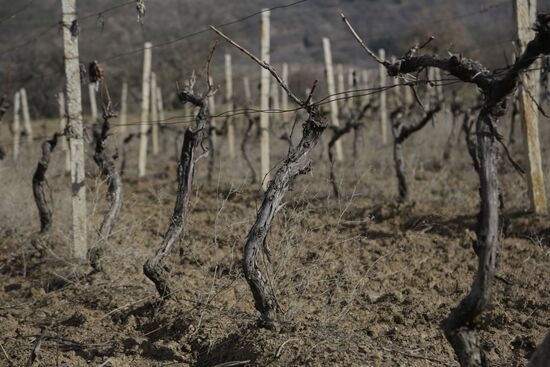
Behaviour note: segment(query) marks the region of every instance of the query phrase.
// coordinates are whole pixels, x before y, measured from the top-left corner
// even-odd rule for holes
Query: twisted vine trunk
[[[194,150],[202,138],[202,131],[193,131],[190,129],[186,129],[178,167],[178,189],[175,207],[171,217],[170,224],[166,232],[159,248],[154,257],[148,260],[143,266],[144,274],[154,283],[159,294],[163,299],[174,296],[168,280],[168,274],[161,264],[162,260],[167,256],[174,244],[179,238],[184,228],[188,210],[188,206],[192,192],[192,187],[195,161],[194,156]]]
[[[474,84],[479,88],[484,96],[483,103],[476,125],[476,155],[479,162],[480,198],[480,214],[478,219],[477,242],[474,248],[478,258],[478,269],[469,293],[450,314],[442,325],[446,336],[453,347],[462,367],[480,367],[488,365],[475,330],[475,320],[485,310],[490,298],[492,282],[495,274],[495,261],[497,249],[499,220],[499,193],[497,164],[499,144],[502,144],[502,138],[497,129],[498,118],[504,115],[507,105],[507,101],[517,88],[520,72],[529,68],[539,56],[550,53],[550,14],[539,14],[535,26],[536,36],[527,46],[524,52],[508,70],[498,77],[475,61],[455,54],[447,58],[429,55],[414,55],[418,48],[414,49],[397,62],[384,64],[392,77],[412,72],[418,72],[427,67],[436,67],[448,72],[462,81]]]
[[[109,207],[103,218],[98,234],[98,242],[95,247],[90,250],[90,263],[95,270],[101,270],[100,260],[106,244],[109,238],[119,213],[122,206],[122,183],[120,175],[116,168],[114,157],[108,154],[107,147],[107,140],[109,136],[110,125],[108,118],[104,118],[100,133],[96,137],[96,143],[94,156],[94,160],[100,170],[102,176],[107,182],[108,187],[107,194],[107,199],[109,203]]]
[[[174,245],[179,239],[184,229],[188,212],[188,207],[192,192],[192,187],[194,175],[195,161],[195,150],[204,139],[208,133],[209,119],[207,97],[200,97],[193,95],[190,92],[184,91],[179,96],[182,101],[186,102],[190,102],[194,105],[200,107],[200,109],[195,119],[196,128],[193,130],[189,128],[185,130],[183,143],[177,169],[178,181],[178,188],[175,206],[170,222],[169,226],[157,251],[154,257],[147,260],[143,266],[144,273],[155,285],[161,299],[176,298],[174,292],[169,283],[169,275],[162,264],[163,260],[169,253]]]
[[[38,234],[31,242],[34,247],[41,253],[45,250],[44,241],[51,229],[52,223],[52,211],[48,204],[46,197],[45,188],[47,184],[46,175],[52,153],[56,146],[60,134],[56,133],[52,138],[42,143],[42,155],[38,163],[32,179],[33,194],[38,211],[40,220],[40,230]]]
[[[467,110],[464,114],[462,128],[468,153],[472,161],[473,166],[476,172],[479,172],[480,163],[479,162],[476,142],[472,136],[472,126],[475,121],[476,120],[471,118],[471,111]]]
[[[499,232],[499,205],[498,162],[498,143],[492,129],[496,123],[496,119],[485,106],[481,112],[476,124],[477,142],[477,155],[479,159],[480,199],[480,213],[477,232],[477,242],[474,249],[478,257],[478,270],[469,293],[451,313],[444,323],[445,334],[455,351],[461,366],[486,366],[487,364],[478,336],[472,325],[475,320],[485,309],[490,300],[492,285],[495,272],[496,255]]]
[[[490,300],[492,285],[494,276],[499,232],[499,212],[500,208],[498,174],[498,150],[501,137],[497,131],[498,118],[505,114],[507,101],[516,89],[520,72],[528,68],[537,58],[541,54],[550,53],[550,31],[549,27],[550,15],[539,15],[538,22],[536,26],[537,32],[536,38],[528,44],[524,53],[501,79],[494,80],[484,89],[485,99],[476,124],[477,144],[476,152],[479,163],[478,173],[480,181],[480,213],[478,221],[477,242],[474,249],[478,257],[478,270],[474,279],[470,292],[450,314],[443,324],[445,335],[453,347],[462,367],[483,367],[488,365],[478,337],[473,326],[477,318],[485,309]]]
[[[394,163],[398,185],[398,192],[400,200],[404,201],[408,200],[409,196],[409,191],[408,186],[406,180],[404,159],[402,149],[402,145],[399,140],[395,139],[393,148],[394,158]]]
[[[245,277],[251,289],[255,302],[255,307],[261,314],[260,325],[269,328],[277,328],[279,319],[279,307],[273,289],[269,286],[267,278],[262,273],[258,265],[259,257],[263,246],[265,251],[266,237],[270,230],[274,216],[280,207],[281,202],[296,177],[309,171],[311,164],[310,152],[317,144],[321,135],[327,126],[316,107],[310,107],[308,119],[303,126],[303,134],[300,142],[278,169],[268,187],[254,224],[248,234],[245,247],[244,270]]]

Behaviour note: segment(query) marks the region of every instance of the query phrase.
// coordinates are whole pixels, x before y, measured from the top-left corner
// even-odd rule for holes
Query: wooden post
[[[159,123],[160,124],[164,124],[166,121],[162,92],[161,88],[157,85],[159,84],[157,81],[156,96],[156,101],[153,103],[156,103],[158,113]],[[166,131],[163,135],[163,141],[162,143],[163,151],[166,151],[168,148],[168,139],[169,137],[167,132]]]
[[[359,92],[355,92],[353,91],[360,88],[357,82],[357,77],[356,72],[351,66],[348,70],[347,78],[347,82],[348,90],[346,96],[350,98],[351,99],[347,101],[348,103],[349,109],[348,113],[352,113],[353,106],[358,103],[358,99],[354,97],[356,95],[361,93]],[[356,83],[354,85],[354,78]]]
[[[427,93],[428,97],[424,107],[428,110],[431,109],[433,105],[437,104],[436,100],[437,101],[440,97],[439,93],[439,89],[437,85],[439,69],[432,67],[428,67],[427,72],[428,79],[431,83],[427,84]],[[430,84],[433,83],[434,85]]]
[[[215,98],[213,93],[211,93],[208,97],[208,106],[209,114],[211,115],[211,119],[210,123],[211,127],[215,129],[217,125],[216,123],[216,119],[214,116],[216,113]],[[212,144],[214,148],[214,153],[211,152],[211,154],[216,154],[216,149],[218,148],[217,141],[217,135],[214,130],[214,132],[212,132],[211,137]],[[209,81],[211,85],[213,85],[213,81],[211,77]]]
[[[18,159],[20,151],[20,141],[21,135],[20,130],[20,99],[21,99],[19,90],[17,91],[14,96],[13,122],[12,128],[13,134],[13,156],[14,160]]]
[[[226,103],[228,111],[233,111],[233,84],[231,54],[225,54],[225,68],[226,90]],[[232,159],[235,158],[235,139],[234,124],[234,120],[231,116],[228,120],[227,130],[228,148],[229,157]]]
[[[361,76],[362,74],[361,80],[362,78],[361,85],[361,89],[368,89],[369,87],[369,71],[365,69],[366,70],[363,70]],[[365,90],[361,91],[361,94],[365,95],[363,97],[363,103],[366,104],[370,102],[370,98],[369,91]]]
[[[388,128],[388,123],[387,100],[387,95],[386,90],[381,90],[380,95],[380,123],[382,142],[383,144],[387,144],[388,140],[387,130]],[[380,64],[379,68],[380,82],[380,88],[385,88],[387,85],[386,79],[387,73],[386,69],[384,65]],[[381,60],[385,60],[385,50],[380,48],[379,53],[379,57]]]
[[[64,92],[59,92],[57,96],[57,100],[60,119],[60,131],[65,131],[67,121]],[[71,168],[70,153],[68,148],[67,139],[65,135],[61,140],[61,145],[60,143],[61,150],[65,152],[65,172],[70,172]]]
[[[251,98],[250,81],[248,76],[244,76],[243,79],[244,94],[245,96],[246,105],[249,105],[251,102]]]
[[[540,81],[540,59],[534,63],[529,72],[522,73],[521,77],[520,100],[520,115],[522,123],[524,135],[524,142],[528,158],[529,166],[528,179],[531,208],[536,214],[544,215],[548,214],[547,200],[546,196],[542,166],[541,153],[539,138],[538,119],[539,114],[537,104],[529,95],[529,93],[537,100],[540,94],[539,79]],[[528,42],[533,38],[534,34],[532,27],[536,20],[536,0],[514,0],[514,9],[519,49],[523,52]]]
[[[121,99],[120,118],[119,122],[120,126],[120,130],[119,130],[121,137],[121,139],[124,139],[127,131],[127,126],[126,128],[127,120],[127,104],[128,90],[128,86],[126,81],[124,81],[122,85]]]
[[[24,129],[26,133],[27,137],[27,140],[30,144],[33,140],[33,132],[31,123],[27,96],[25,88],[22,88],[20,91],[21,103],[23,119],[24,125]]]
[[[89,99],[90,103],[91,119],[92,123],[96,123],[98,120],[98,111],[96,97],[96,93],[95,86],[91,84],[88,85],[89,89]]]
[[[437,68],[434,68],[434,83],[436,84],[435,89],[436,94],[438,102],[443,100],[443,87],[441,79],[442,79],[441,74],[441,69]]]
[[[165,115],[163,99],[162,95],[162,91],[160,87],[158,85],[156,94],[157,96],[157,102],[156,100],[157,106],[159,119],[161,122],[165,122],[166,118]]]
[[[281,87],[281,109],[285,111],[288,110],[288,101],[289,101],[287,93]],[[288,86],[289,74],[289,70],[288,63],[283,63],[282,70],[282,78],[286,85]],[[285,116],[284,120],[286,120],[286,116],[289,114],[285,112],[282,116]]]
[[[143,64],[142,87],[141,123],[140,134],[139,159],[138,166],[138,173],[139,177],[145,176],[146,172],[147,149],[148,141],[147,137],[148,127],[148,120],[150,105],[150,89],[151,73],[152,53],[151,49],[152,45],[150,42],[146,42],[144,46],[144,59]]]
[[[61,0],[63,15],[63,31],[67,105],[69,145],[71,165],[73,231],[73,246],[74,256],[79,259],[85,259],[87,252],[87,225],[85,171],[85,157],[82,118],[82,106],[78,41],[78,34],[71,32],[73,23],[76,19],[76,0]]]
[[[323,44],[326,74],[328,94],[333,97],[330,97],[330,110],[331,124],[337,127],[339,126],[338,111],[338,106],[336,92],[335,81],[331,50],[330,41],[328,38],[323,38]],[[337,161],[343,161],[343,152],[341,142],[341,138],[335,142],[335,156]]]
[[[261,148],[260,157],[261,163],[260,178],[264,191],[267,190],[269,182],[270,159],[269,138],[269,113],[261,112],[260,115],[260,127],[261,131],[260,144]],[[260,57],[263,62],[270,63],[270,11],[264,8],[261,18],[261,47]],[[261,72],[260,103],[260,108],[263,112],[269,109],[270,77],[270,72],[266,69],[262,67]]]
[[[271,104],[270,108],[273,110],[280,110],[279,88],[279,85],[276,83],[271,83],[271,91],[270,95],[271,99]]]
[[[346,103],[346,100],[342,97],[346,97],[345,90],[345,85],[344,68],[342,64],[337,64],[336,71],[337,69],[337,90],[338,96],[335,97],[339,99],[340,109],[343,109]]]
[[[413,93],[410,87],[409,86],[405,86],[404,89],[404,101],[406,106],[409,107],[415,102],[414,99]]]
[[[158,113],[157,94],[157,90],[156,73],[153,72],[151,75],[151,85],[150,90],[151,88],[150,95],[151,96],[150,109],[151,113],[150,113],[152,128],[151,132],[152,144],[152,152],[153,156],[157,156],[159,151],[158,130]]]

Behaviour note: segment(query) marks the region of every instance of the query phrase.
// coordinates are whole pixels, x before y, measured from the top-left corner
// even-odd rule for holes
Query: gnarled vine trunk
[[[550,53],[550,14],[539,14],[535,27],[536,35],[513,65],[502,74],[498,75],[489,71],[476,61],[457,55],[442,57],[430,55],[415,55],[421,47],[415,46],[402,58],[394,62],[388,62],[377,58],[358,36],[347,20],[343,18],[353,34],[370,55],[386,67],[390,76],[404,75],[408,73],[420,72],[427,67],[435,67],[445,71],[465,82],[475,84],[483,95],[483,104],[476,125],[476,155],[479,162],[478,174],[480,181],[480,213],[478,221],[476,252],[478,259],[478,269],[469,293],[450,314],[443,324],[444,332],[454,349],[459,361],[463,367],[480,367],[486,365],[485,357],[475,330],[475,321],[484,310],[490,299],[492,281],[494,277],[498,238],[499,216],[499,194],[497,165],[499,144],[502,144],[502,137],[497,130],[498,118],[502,116],[506,109],[507,100],[517,88],[520,72],[528,69],[539,56]]]
[[[189,102],[195,106],[199,107],[199,111],[195,118],[195,129],[187,128],[184,134],[184,139],[177,170],[178,180],[178,188],[175,206],[168,228],[156,253],[153,257],[147,260],[143,266],[144,273],[155,285],[161,299],[176,298],[173,290],[169,283],[168,273],[163,266],[162,263],[171,250],[173,246],[179,239],[183,231],[188,213],[189,202],[192,194],[192,187],[194,175],[195,159],[195,150],[202,142],[209,133],[208,129],[209,125],[210,117],[208,113],[208,105],[207,98],[211,86],[205,96],[199,96],[193,95],[191,90],[194,82],[193,80],[189,91],[181,91],[179,97],[184,103]]]
[[[251,289],[255,302],[255,306],[262,316],[260,321],[262,326],[277,328],[279,319],[279,307],[273,290],[268,283],[266,276],[262,274],[258,263],[260,254],[266,242],[266,238],[270,230],[273,219],[280,206],[285,194],[296,177],[309,171],[311,163],[310,153],[317,144],[321,135],[327,126],[316,107],[311,107],[307,121],[303,124],[303,134],[300,142],[288,156],[276,172],[265,194],[254,224],[248,234],[245,249],[244,269],[245,277]]]
[[[194,155],[194,150],[199,143],[203,136],[202,131],[195,131],[187,129],[184,135],[184,139],[177,171],[178,171],[178,189],[175,207],[170,220],[170,224],[166,232],[159,248],[154,257],[148,260],[143,266],[144,274],[154,283],[161,298],[174,297],[173,292],[169,284],[168,275],[162,266],[161,262],[169,252],[173,246],[175,242],[179,239],[184,227],[187,215],[188,205],[192,192],[192,185],[193,181],[195,160]]]
[[[451,313],[443,324],[446,337],[454,348],[461,366],[486,366],[486,360],[476,332],[472,327],[475,320],[484,310],[489,302],[493,280],[495,273],[496,255],[499,232],[499,190],[497,169],[498,165],[498,142],[491,128],[496,126],[497,118],[484,106],[476,123],[477,141],[477,155],[479,159],[480,199],[480,212],[477,233],[477,242],[474,249],[478,257],[478,270],[474,279],[470,292]]]
[[[90,250],[90,263],[95,270],[101,270],[100,260],[106,244],[110,236],[116,220],[122,206],[122,180],[116,167],[114,157],[109,154],[107,150],[107,140],[109,136],[110,125],[108,117],[104,117],[104,121],[102,125],[100,133],[96,137],[96,144],[94,156],[94,160],[100,170],[102,177],[106,180],[108,188],[107,191],[107,198],[109,206],[100,226],[98,234],[98,241],[95,247]]]
[[[43,253],[45,249],[45,244],[43,243],[51,229],[52,223],[52,211],[48,204],[45,191],[45,186],[47,185],[46,174],[52,153],[56,146],[60,134],[56,133],[52,138],[42,143],[42,154],[32,178],[32,182],[33,194],[39,214],[40,222],[40,230],[37,236],[31,240],[32,245],[41,253]]]

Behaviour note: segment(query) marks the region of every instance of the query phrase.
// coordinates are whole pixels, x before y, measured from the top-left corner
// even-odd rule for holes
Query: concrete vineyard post
[[[140,136],[138,171],[138,177],[144,177],[146,173],[147,148],[148,142],[147,136],[148,128],[148,121],[150,105],[150,88],[151,74],[152,52],[151,48],[152,46],[151,42],[146,42],[144,46],[144,51],[142,83],[142,94]]]
[[[524,135],[524,142],[527,154],[529,168],[527,178],[528,176],[529,193],[531,208],[534,213],[544,215],[548,214],[547,201],[544,182],[538,124],[538,111],[537,102],[530,97],[529,93],[537,99],[540,94],[539,84],[540,76],[540,60],[536,60],[529,72],[522,73],[521,78],[522,85],[519,96],[520,102],[520,116],[522,123]],[[519,52],[523,52],[527,44],[532,38],[534,34],[532,27],[536,20],[536,0],[514,0],[514,7],[515,20],[518,42],[520,48]]]
[[[15,93],[14,98],[13,121],[12,129],[13,133],[13,157],[15,161],[18,159],[20,152],[20,140],[21,136],[20,117],[20,93],[19,91]]]
[[[27,140],[30,144],[33,140],[33,133],[29,109],[27,96],[25,88],[20,89],[21,104],[22,112],[24,127],[27,137]]]
[[[381,90],[380,95],[380,124],[382,143],[385,144],[388,142],[388,136],[387,132],[388,128],[388,123],[387,100],[387,93],[384,89],[387,85],[387,74],[385,66],[381,64],[379,67],[380,85]],[[385,50],[380,48],[379,53],[379,57],[381,60],[385,60]]]
[[[60,131],[65,131],[66,126],[67,122],[65,102],[65,97],[63,92],[59,92],[57,98],[58,107],[60,119]],[[65,172],[70,172],[71,168],[70,157],[70,152],[68,148],[67,139],[66,137],[62,137],[60,146],[61,150],[65,152]]]
[[[211,118],[211,122],[210,120],[211,127],[215,129],[217,125],[216,119],[215,116],[216,113],[215,98],[214,94],[210,94],[208,97],[208,108]],[[215,130],[211,135],[211,139],[214,150],[215,151],[218,146],[217,143],[217,136],[215,132]],[[212,86],[213,82],[212,78],[210,78],[209,82]],[[217,153],[212,153],[215,154]]]
[[[124,139],[124,137],[127,131],[126,125],[127,121],[127,107],[128,87],[127,82],[123,82],[122,87],[121,96],[120,121],[119,119],[120,128],[119,132],[120,130],[121,139]]]
[[[339,112],[338,107],[338,103],[336,99],[336,91],[334,71],[332,60],[332,56],[330,42],[329,38],[323,38],[323,45],[326,73],[327,84],[328,94],[331,95],[329,107],[330,107],[330,120],[332,125],[338,127],[339,125],[339,117],[338,119]],[[343,159],[343,151],[342,146],[340,138],[335,144],[336,160],[341,162]]]
[[[250,81],[248,76],[244,76],[243,79],[243,84],[245,100],[247,105],[249,105],[251,101],[251,94],[250,85]]]
[[[260,172],[262,183],[262,188],[267,191],[269,180],[270,160],[269,137],[269,113],[261,112],[260,115],[260,127],[261,131],[260,144],[261,150],[260,154],[261,168]],[[266,63],[270,63],[270,12],[266,9],[264,9],[261,18],[261,36],[260,59]],[[261,68],[261,75],[260,100],[260,108],[263,112],[269,110],[270,78],[270,73],[267,69]]]
[[[231,54],[225,54],[225,62],[226,96],[226,101],[227,111],[233,111],[233,84]],[[235,158],[235,140],[234,123],[234,119],[230,117],[228,121],[227,129],[228,149],[229,156],[231,159]]]
[[[79,259],[85,259],[87,254],[87,223],[86,200],[84,140],[82,118],[82,104],[78,42],[78,34],[71,31],[71,27],[77,18],[76,13],[76,0],[62,0],[64,53],[64,63],[66,82],[66,111],[68,118],[67,130],[69,141],[72,191],[73,241],[73,255]]]
[[[151,129],[152,151],[153,156],[158,155],[159,151],[158,128],[159,130],[158,123],[158,107],[156,99],[157,99],[157,87],[156,74],[153,72],[151,75],[151,85],[150,90],[151,88],[150,94],[151,100],[150,105]]]

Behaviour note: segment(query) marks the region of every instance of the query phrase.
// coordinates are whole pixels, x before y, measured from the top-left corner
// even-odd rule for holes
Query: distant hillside
[[[512,1],[494,0],[485,1],[471,0],[311,0],[297,5],[272,11],[272,62],[287,62],[301,65],[322,63],[321,37],[331,37],[335,62],[369,67],[370,62],[348,34],[339,18],[339,12],[344,12],[374,49],[385,48],[389,54],[402,54],[416,39],[423,40],[432,34],[438,38],[430,45],[442,51],[450,50],[463,52],[476,57],[489,64],[503,64],[505,51],[510,50],[509,41],[513,38]],[[211,24],[220,24],[233,21],[265,8],[288,4],[293,0],[146,0],[147,10],[144,26],[137,23],[134,5],[124,6],[98,17],[97,12],[125,2],[109,0],[80,1],[78,11],[80,17],[87,17],[81,21],[80,49],[83,64],[95,59],[105,64],[113,86],[124,77],[129,80],[133,94],[137,99],[139,88],[141,57],[139,53],[111,59],[115,55],[127,53],[142,47],[144,41],[162,44],[201,30]],[[2,90],[27,86],[35,114],[56,114],[56,108],[53,93],[63,86],[62,65],[61,32],[51,27],[60,20],[60,2],[56,0],[42,0],[33,2],[13,19],[5,20],[6,16],[23,7],[22,1],[0,0],[0,38],[1,42],[0,63],[0,80]],[[204,62],[210,41],[214,38],[210,31],[154,49],[153,63],[163,85],[171,87],[176,80],[181,80],[194,68],[198,68]],[[259,46],[259,16],[254,16],[241,22],[224,27],[225,31],[244,45],[256,51]],[[252,67],[249,60],[235,53],[234,63]],[[14,51],[10,48],[37,37],[38,40]],[[540,9],[550,9],[550,0],[539,0]],[[215,64],[221,67],[223,50],[219,50]]]

